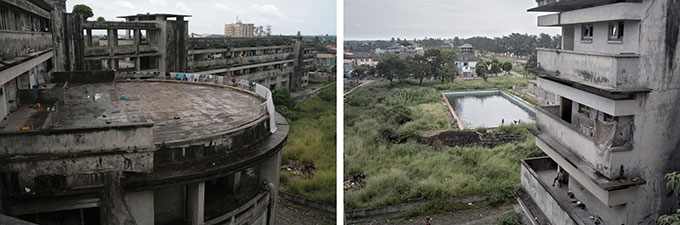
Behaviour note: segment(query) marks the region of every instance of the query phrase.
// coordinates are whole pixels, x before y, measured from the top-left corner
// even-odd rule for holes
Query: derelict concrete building
[[[58,71],[99,70],[108,70],[134,72],[182,72],[226,76],[256,82],[273,90],[288,88],[294,91],[304,88],[307,84],[307,74],[315,68],[306,64],[313,63],[313,54],[305,52],[312,46],[297,36],[276,36],[243,38],[219,37],[194,38],[189,36],[187,19],[191,15],[163,14],[140,14],[120,17],[126,21],[83,21],[80,15],[53,10],[53,14],[55,52],[55,62]]]
[[[287,139],[288,127],[284,119],[274,112],[270,90],[259,85],[250,89],[213,82],[187,82],[161,77],[126,77],[126,71],[182,72],[186,70],[188,54],[186,36],[187,21],[180,15],[162,14],[129,16],[125,22],[101,22],[83,21],[80,16],[55,10],[43,0],[18,1],[14,0],[0,0],[0,44],[0,78],[2,93],[0,99],[0,222],[22,223],[59,224],[275,224],[275,219],[281,150]],[[104,39],[95,40],[90,32],[101,28],[109,35]],[[52,1],[58,6],[62,1]]]
[[[546,153],[547,157],[522,160],[522,180],[521,203],[534,224],[654,224],[659,216],[671,213],[678,208],[678,200],[665,185],[664,174],[680,169],[680,126],[676,125],[680,114],[680,55],[678,51],[680,47],[680,2],[672,0],[649,0],[627,1],[537,0],[538,6],[528,11],[556,13],[538,17],[538,26],[561,27],[563,40],[561,49],[538,49],[538,86],[560,96],[559,105],[537,107],[537,127],[529,129],[536,137],[536,145]],[[563,185],[551,185],[558,176],[558,171],[562,171]]]

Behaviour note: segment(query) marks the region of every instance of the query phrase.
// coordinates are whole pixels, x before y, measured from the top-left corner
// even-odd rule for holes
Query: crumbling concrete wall
[[[165,43],[165,65],[164,70],[167,72],[186,71],[187,67],[187,60],[188,50],[187,46],[188,32],[188,21],[165,21],[167,26],[165,29],[166,34],[165,39],[161,38],[161,44]]]
[[[65,13],[58,11],[52,11],[52,36],[54,44],[54,61],[55,71],[78,71],[84,69],[84,52],[85,44],[82,24],[83,20],[82,15],[78,14]]]
[[[76,154],[86,152],[105,152],[113,150],[128,150],[153,148],[153,135],[152,124],[142,124],[74,129],[25,131],[0,134],[0,154],[4,158],[20,155],[59,154]]]
[[[7,61],[14,58],[24,56],[28,56],[34,53],[51,49],[53,45],[51,33],[37,32],[16,33],[6,32],[2,32],[0,35],[0,46],[2,46],[2,51],[0,51],[0,60]]]

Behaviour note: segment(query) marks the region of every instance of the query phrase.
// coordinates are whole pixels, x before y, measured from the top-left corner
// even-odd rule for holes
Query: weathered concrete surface
[[[541,69],[556,74],[563,79],[607,87],[614,89],[633,88],[641,88],[646,87],[646,80],[640,74],[639,65],[639,56],[635,55],[627,55],[599,54],[564,50],[546,49],[538,49],[537,51]]]
[[[12,31],[2,30],[0,33],[0,46],[4,46],[0,54],[0,59],[3,61],[10,61],[17,57],[24,57],[29,56],[29,54],[50,49],[53,47],[52,38],[52,34],[45,32],[30,32]]]
[[[54,61],[55,71],[77,71],[84,70],[84,51],[85,45],[82,24],[83,22],[82,15],[66,13],[58,11],[52,11],[52,34],[55,54]]]

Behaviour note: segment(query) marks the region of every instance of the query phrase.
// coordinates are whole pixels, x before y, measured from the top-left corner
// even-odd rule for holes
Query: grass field
[[[285,172],[281,173],[281,184],[284,191],[290,192],[325,203],[335,203],[336,199],[336,115],[335,86],[331,86],[321,90],[320,96],[314,97],[304,102],[298,102],[292,113],[296,115],[294,120],[289,120],[290,130],[287,143],[283,150],[283,160],[282,164],[287,164],[288,160],[293,160],[304,163],[312,163],[315,168],[314,175],[310,178],[293,178],[289,172]]]
[[[375,82],[358,89],[348,97],[345,107],[344,175],[364,174],[367,178],[365,188],[345,192],[345,203],[346,209],[381,206],[402,203],[413,198],[435,199],[439,198],[465,196],[500,191],[520,181],[520,168],[519,159],[540,155],[541,151],[535,145],[533,136],[522,126],[508,126],[499,128],[500,132],[515,133],[521,134],[521,141],[492,148],[474,147],[447,147],[436,149],[418,141],[421,137],[435,134],[442,131],[455,129],[442,102],[441,90],[493,89],[507,89],[515,85],[527,85],[527,80],[508,76],[490,78],[487,83],[482,80],[464,80],[456,79],[455,82],[443,84],[437,81],[426,81],[421,88],[415,81],[394,82],[392,86],[385,80]]]

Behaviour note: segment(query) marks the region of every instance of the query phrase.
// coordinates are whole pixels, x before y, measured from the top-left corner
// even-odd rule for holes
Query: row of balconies
[[[294,59],[294,53],[282,53],[284,54],[279,54],[256,56],[240,57],[225,59],[227,58],[220,59],[216,59],[201,61],[189,61],[188,66],[190,70],[201,70],[224,67],[233,66],[246,65],[255,63],[259,63],[275,61],[279,60]]]

